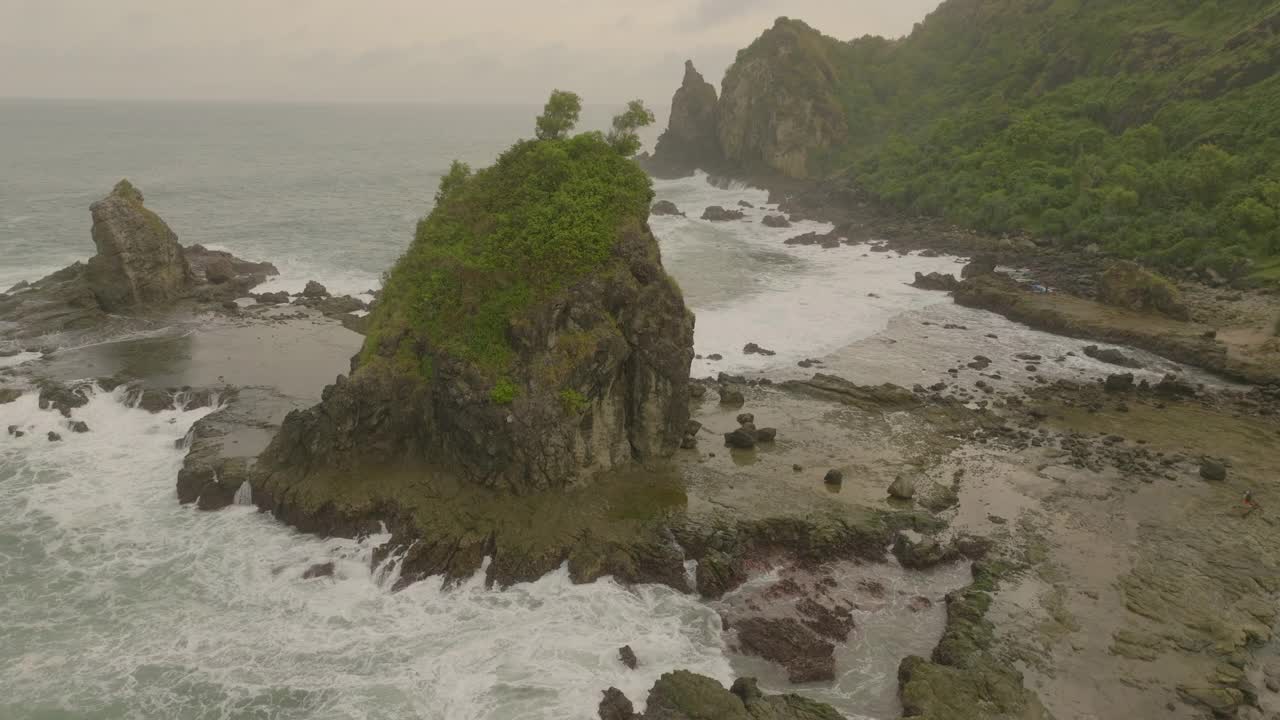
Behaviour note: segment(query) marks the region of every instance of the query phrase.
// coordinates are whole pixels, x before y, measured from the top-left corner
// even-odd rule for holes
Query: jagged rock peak
[[[102,309],[110,311],[133,306],[166,302],[186,295],[193,283],[192,273],[176,235],[159,216],[144,206],[142,193],[126,179],[122,179],[105,198],[94,203],[90,207],[93,223],[91,233],[98,252],[87,263],[87,278],[89,286]]]
[[[658,140],[654,156],[646,168],[656,175],[667,176],[688,175],[696,169],[714,170],[723,163],[717,136],[717,94],[714,86],[706,81],[690,60],[686,60],[682,83],[673,96],[671,113],[667,129]]]

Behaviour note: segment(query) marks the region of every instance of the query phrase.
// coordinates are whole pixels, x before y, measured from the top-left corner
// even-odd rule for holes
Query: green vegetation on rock
[[[1228,276],[1266,270],[1265,259],[1280,255],[1280,9],[1273,0],[1122,0],[1086,3],[1079,0],[947,0],[901,41],[869,36],[846,43],[821,35],[798,22],[782,20],[743,52],[726,76],[722,116],[735,75],[774,44],[797,48],[775,66],[790,88],[804,89],[811,128],[848,127],[840,138],[816,138],[808,175],[840,174],[889,205],[994,233],[1025,231],[1166,266],[1207,268]],[[725,144],[731,160],[750,160],[751,149],[735,153]]]
[[[498,375],[513,359],[508,332],[526,310],[607,263],[623,225],[644,222],[652,196],[650,181],[637,165],[625,156],[628,136],[645,117],[630,117],[644,108],[635,103],[622,118],[615,144],[596,132],[567,136],[577,118],[578,96],[556,91],[538,123],[539,140],[520,141],[502,154],[493,166],[473,172],[466,164],[455,162],[441,181],[434,210],[419,223],[411,246],[387,276],[382,297],[371,318],[361,363],[368,363],[385,354],[415,365],[429,348],[467,360]]]

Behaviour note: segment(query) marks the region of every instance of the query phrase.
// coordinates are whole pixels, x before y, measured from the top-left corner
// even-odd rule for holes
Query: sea
[[[301,535],[246,506],[205,514],[176,504],[173,480],[185,453],[178,442],[209,408],[149,414],[126,406],[118,393],[99,392],[75,414],[95,430],[51,444],[42,436],[62,421],[29,395],[0,406],[0,425],[34,426],[25,438],[0,437],[0,717],[5,720],[170,719],[562,720],[594,717],[601,690],[616,685],[642,707],[646,691],[663,672],[683,667],[728,682],[753,665],[734,653],[713,606],[664,587],[624,587],[608,579],[575,586],[564,570],[509,588],[486,588],[479,577],[449,589],[427,580],[397,593],[369,561],[384,535],[353,542]],[[452,159],[483,167],[517,139],[532,135],[535,105],[290,105],[0,100],[0,290],[91,256],[89,205],[127,176],[185,243],[229,250],[246,259],[273,261],[282,272],[262,290],[298,290],[310,279],[339,294],[372,290],[408,243]],[[908,287],[913,272],[955,271],[958,259],[784,245],[789,236],[831,228],[809,220],[778,230],[759,223],[773,208],[765,191],[699,176],[655,182],[655,198],[674,201],[687,216],[652,218],[665,262],[697,316],[696,352],[696,377],[722,371],[804,376],[798,360],[849,356],[848,347],[866,346],[849,372],[906,383],[940,374],[953,360],[938,346],[895,351],[884,332],[915,333],[922,316],[987,324],[1015,348],[1032,333],[953,306],[945,295]],[[936,643],[937,626],[873,628],[858,633],[859,656],[832,685],[800,687],[855,719],[893,717],[894,670],[905,646]],[[709,204],[737,208],[746,203],[744,221],[712,224],[698,218]],[[333,579],[302,581],[301,571],[320,558],[337,560]],[[603,128],[616,107],[588,106],[580,127]],[[643,662],[634,672],[617,662],[617,647],[629,643]],[[775,355],[745,354],[746,341],[771,349]],[[889,707],[863,701],[888,694]],[[0,358],[0,366],[30,358]]]

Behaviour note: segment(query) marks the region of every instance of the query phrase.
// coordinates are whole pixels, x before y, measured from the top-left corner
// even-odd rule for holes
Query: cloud
[[[681,25],[689,24],[693,25],[692,30],[696,31],[710,26],[714,26],[745,15],[757,8],[770,4],[769,0],[699,0],[692,12],[681,21]]]

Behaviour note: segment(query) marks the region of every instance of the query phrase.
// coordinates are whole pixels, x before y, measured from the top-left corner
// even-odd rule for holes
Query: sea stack
[[[686,60],[682,85],[674,93],[668,126],[657,141],[653,158],[649,161],[647,169],[657,176],[664,177],[691,175],[695,169],[714,170],[723,164],[717,133],[717,92],[695,68],[692,61]]]
[[[677,451],[687,427],[693,319],[676,284],[664,271],[657,243],[646,223],[653,190],[642,170],[595,134],[517,143],[492,167],[473,173],[459,163],[443,181],[435,210],[419,224],[413,245],[391,271],[351,374],[325,389],[320,405],[291,413],[260,460],[253,485],[255,502],[300,527],[338,532],[408,515],[443,487],[481,489],[493,498],[530,495],[580,485],[621,466],[663,459]]]
[[[101,308],[109,312],[136,306],[167,302],[187,295],[194,283],[193,275],[176,235],[158,215],[144,206],[142,194],[127,180],[121,180],[105,198],[90,205],[93,222],[91,233],[98,252],[87,262],[87,281]]]

